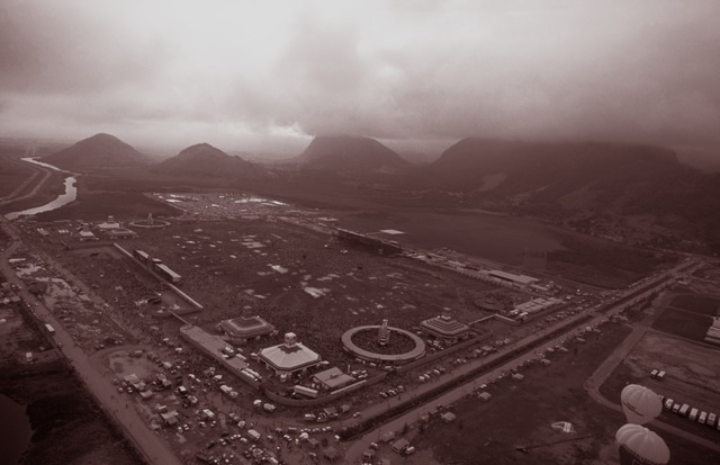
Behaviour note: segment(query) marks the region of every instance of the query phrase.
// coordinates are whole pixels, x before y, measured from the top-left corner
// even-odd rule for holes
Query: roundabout
[[[133,221],[129,223],[130,226],[140,228],[153,229],[164,228],[170,226],[170,222],[165,220],[160,220],[152,218],[152,213],[148,213],[148,219],[144,220]]]
[[[417,359],[421,357],[425,354],[425,342],[418,336],[408,331],[394,327],[387,327],[387,331],[393,336],[390,340],[405,339],[409,339],[411,349],[398,353],[389,353],[393,347],[392,342],[382,349],[382,353],[380,350],[376,351],[361,347],[357,342],[359,336],[363,333],[379,333],[382,327],[381,325],[366,325],[352,328],[344,333],[341,338],[344,348],[348,351],[361,359],[384,363],[396,363],[409,362]],[[364,337],[360,339],[368,339]]]

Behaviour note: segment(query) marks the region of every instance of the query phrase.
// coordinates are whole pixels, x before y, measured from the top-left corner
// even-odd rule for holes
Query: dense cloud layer
[[[79,138],[106,131],[137,144],[157,143],[178,147],[203,140],[222,145],[225,149],[295,150],[317,133],[350,133],[422,145],[422,141],[453,140],[470,135],[507,138],[583,138],[644,141],[713,150],[720,145],[720,27],[720,2],[660,0],[394,1],[323,2],[214,0],[191,2],[168,0],[62,0],[0,0],[0,133],[8,135]]]

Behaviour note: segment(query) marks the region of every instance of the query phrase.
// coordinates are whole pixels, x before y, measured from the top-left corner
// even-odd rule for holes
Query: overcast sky
[[[205,140],[226,150],[300,151],[314,134],[341,133],[364,135],[422,149],[472,135],[499,138],[583,138],[651,142],[710,150],[720,147],[720,4],[719,0],[545,0],[449,1],[415,0],[357,1],[127,0],[0,0],[0,135],[78,140],[99,132],[109,132],[134,145],[156,144],[176,149]]]

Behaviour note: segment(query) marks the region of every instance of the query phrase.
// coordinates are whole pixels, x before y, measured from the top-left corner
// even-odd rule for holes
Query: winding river
[[[13,220],[22,215],[32,215],[48,211],[52,211],[76,200],[77,196],[76,178],[73,176],[69,176],[64,179],[65,192],[50,202],[44,205],[17,212],[13,212],[5,215],[8,220]],[[22,160],[45,168],[49,168],[60,172],[67,173],[68,172],[51,165],[36,160],[31,158],[23,158]]]

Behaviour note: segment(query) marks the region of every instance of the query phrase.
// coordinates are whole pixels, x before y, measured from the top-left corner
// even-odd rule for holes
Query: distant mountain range
[[[154,166],[153,171],[157,173],[184,177],[223,178],[235,178],[251,176],[257,176],[263,173],[264,169],[239,157],[230,155],[206,143],[201,143],[189,147],[183,150],[176,155]]]
[[[369,187],[378,182],[390,202],[395,194],[423,192],[435,199],[438,193],[455,193],[450,197],[466,204],[519,206],[556,212],[612,212],[618,214],[652,214],[662,218],[671,215],[682,219],[683,227],[701,229],[716,234],[720,243],[720,174],[704,173],[680,162],[674,152],[664,148],[644,145],[586,142],[528,142],[496,141],[477,138],[463,139],[449,148],[434,162],[421,166],[411,164],[394,151],[372,138],[353,136],[317,136],[302,153],[287,163],[293,170],[267,168],[226,153],[206,143],[194,145],[152,167],[151,173],[193,179],[233,181],[239,179],[283,187],[285,181],[309,190],[318,185],[339,185],[356,177]],[[71,171],[109,173],[113,171],[141,168],[147,172],[148,162],[143,154],[111,135],[98,134],[54,154],[44,157],[43,161]]]
[[[317,136],[309,145],[304,152],[289,161],[305,169],[357,175],[366,174],[398,174],[410,168],[411,164],[394,151],[374,139],[357,136],[343,136]]]
[[[653,146],[612,143],[541,143],[494,141],[468,137],[446,150],[437,161],[417,173],[412,185],[444,191],[462,192],[467,203],[488,202],[525,207],[532,212],[581,213],[593,216],[609,213],[620,215],[650,214],[674,228],[703,236],[720,248],[720,173],[705,173],[680,162],[672,150]]]
[[[128,144],[109,134],[100,133],[79,142],[70,147],[42,158],[42,161],[67,170],[84,173],[122,168],[136,168],[149,165],[148,158]]]
[[[540,143],[493,141],[475,138],[462,140],[445,151],[440,158],[426,169],[424,182],[450,189],[468,191],[494,196],[523,195],[527,201],[572,203],[572,196],[608,201],[626,194],[643,192],[651,193],[660,187],[697,176],[697,171],[679,162],[672,151],[652,146],[602,143]]]

